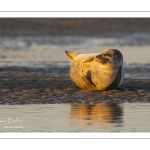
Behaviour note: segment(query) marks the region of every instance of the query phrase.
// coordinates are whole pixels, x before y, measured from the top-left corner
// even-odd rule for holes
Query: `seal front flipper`
[[[89,56],[91,57],[85,58],[82,60],[82,63],[86,63],[91,62],[94,60],[94,56]]]
[[[86,74],[85,76],[82,70],[83,77],[82,75],[82,78],[83,80],[88,86],[89,87],[92,89],[95,89],[96,87],[94,83],[92,82],[91,75],[91,71],[89,69]]]

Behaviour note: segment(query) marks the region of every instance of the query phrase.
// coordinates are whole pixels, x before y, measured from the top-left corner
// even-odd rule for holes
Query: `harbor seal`
[[[71,63],[70,72],[70,77],[71,79],[79,88],[87,90],[97,90],[101,91],[106,90],[111,90],[115,89],[119,86],[120,86],[123,81],[124,77],[123,57],[123,56],[119,50],[115,49],[107,49],[102,52],[103,53],[87,54],[82,54],[74,52],[66,51],[65,52],[69,59]]]

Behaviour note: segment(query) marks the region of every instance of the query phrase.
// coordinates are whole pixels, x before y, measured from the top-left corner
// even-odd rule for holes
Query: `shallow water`
[[[126,103],[124,104],[67,104],[57,104],[35,105],[16,105],[12,106],[8,105],[0,105],[0,131],[3,132],[150,132],[150,103]]]
[[[73,51],[81,53],[100,53],[104,50],[110,48],[117,49],[121,51],[124,57],[124,63],[129,64],[135,63],[142,64],[150,63],[149,59],[150,53],[149,48],[150,50],[150,43],[149,41],[150,35],[146,33],[139,33],[133,34],[124,35],[122,34],[119,38],[115,37],[114,38],[110,37],[105,38],[101,37],[92,37],[70,36],[61,36],[57,37],[49,36],[19,36],[15,37],[7,36],[0,37],[0,66],[16,66],[41,67],[45,67],[48,65],[56,63],[60,66],[65,65],[70,65],[69,61],[65,54],[65,51]],[[65,64],[62,63],[65,62]]]

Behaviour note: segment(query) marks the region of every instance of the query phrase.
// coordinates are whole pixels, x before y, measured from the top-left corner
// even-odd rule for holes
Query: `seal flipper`
[[[84,58],[82,61],[82,63],[85,63],[92,62],[94,59],[93,55],[92,57]]]
[[[88,79],[91,84],[93,84],[92,80],[91,79],[91,71],[89,69],[86,74],[86,78]]]
[[[90,89],[95,89],[96,87],[94,83],[92,82],[91,77],[91,71],[89,69],[86,74],[86,75],[83,74],[82,78],[84,82],[88,85],[90,85],[88,86],[92,88]],[[83,72],[82,71],[82,73],[83,73]]]
[[[65,51],[66,55],[67,55],[69,60],[71,61],[75,58],[73,57],[76,57],[79,53],[67,51]]]

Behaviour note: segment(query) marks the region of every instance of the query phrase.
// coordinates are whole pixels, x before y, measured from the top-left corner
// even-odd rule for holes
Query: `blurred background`
[[[112,36],[112,34],[121,33],[126,34],[133,33],[137,33],[150,32],[150,19],[148,18],[0,18],[0,33],[1,35],[5,35],[7,36],[12,35],[16,36],[21,35],[27,36],[28,35],[35,35],[42,36],[40,35],[55,36],[70,35],[70,36],[74,35],[75,36],[100,36],[102,37],[107,35],[108,36]]]
[[[69,61],[65,55],[64,51],[73,51],[81,53],[99,53],[108,48],[114,48],[118,49],[122,52],[124,56],[124,60],[125,64],[150,64],[150,58],[150,19],[148,18],[0,18],[0,66],[25,66],[44,67],[48,65],[57,65],[61,66],[65,65],[69,65]]]

